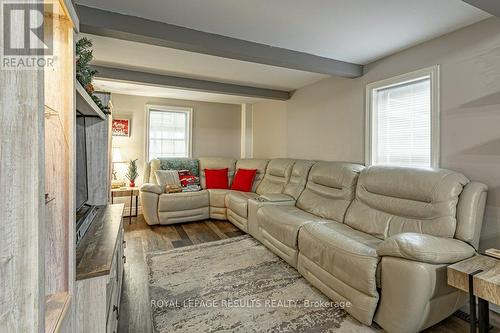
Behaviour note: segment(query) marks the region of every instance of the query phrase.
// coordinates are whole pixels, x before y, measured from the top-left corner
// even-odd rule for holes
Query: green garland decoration
[[[111,114],[109,107],[102,104],[102,100],[93,93],[93,89],[92,82],[93,78],[98,72],[90,68],[90,63],[93,58],[92,41],[85,36],[77,41],[76,46],[76,78],[78,81],[84,88],[102,112],[106,114]]]

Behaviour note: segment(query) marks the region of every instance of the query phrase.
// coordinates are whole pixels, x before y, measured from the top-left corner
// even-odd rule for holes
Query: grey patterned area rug
[[[377,328],[364,326],[338,307],[343,304],[334,303],[312,286],[294,269],[250,236],[246,235],[234,238],[148,254],[149,283],[154,332],[310,332],[314,333],[327,332],[380,332]]]

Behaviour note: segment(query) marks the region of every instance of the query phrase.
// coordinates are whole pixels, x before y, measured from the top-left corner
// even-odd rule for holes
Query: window
[[[438,167],[439,161],[439,134],[438,65],[390,79],[372,83],[367,86],[367,110],[366,161],[367,165],[390,165],[420,167]]]
[[[146,109],[147,126],[146,151],[147,155],[146,160],[157,158],[182,157],[191,157],[191,125],[192,109],[188,108],[148,106]]]

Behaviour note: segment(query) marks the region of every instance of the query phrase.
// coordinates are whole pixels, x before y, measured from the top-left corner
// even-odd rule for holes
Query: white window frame
[[[404,83],[414,81],[426,76],[430,76],[431,108],[431,168],[438,168],[440,164],[440,108],[439,85],[439,65],[429,67],[394,77],[371,83],[366,86],[366,113],[365,118],[366,122],[365,129],[365,163],[367,166],[372,165],[373,161],[372,150],[374,142],[374,135],[372,117],[374,110],[373,91],[394,86],[400,85]]]
[[[151,110],[156,111],[174,112],[185,113],[188,115],[188,126],[187,131],[188,145],[188,158],[192,158],[192,135],[193,113],[193,108],[189,107],[168,106],[162,105],[146,105],[146,109],[145,111],[146,115],[145,128],[145,161],[150,161],[149,150],[149,143],[150,139],[149,136],[150,112]]]

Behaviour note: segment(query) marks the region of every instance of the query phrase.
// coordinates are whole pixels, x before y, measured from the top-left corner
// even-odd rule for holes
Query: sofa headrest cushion
[[[306,186],[299,198],[296,205],[299,208],[315,215],[342,223],[344,220],[345,213],[354,197],[358,176],[360,172],[364,167],[361,165],[349,163],[337,162],[318,162],[312,166]]]
[[[361,165],[338,162],[317,162],[311,169],[309,176],[308,183],[312,183],[334,189],[342,190],[346,200],[352,200],[354,197],[355,189],[357,182],[358,175],[363,168]]]
[[[288,177],[287,172],[289,173],[294,163],[294,160],[288,159],[272,159],[268,164],[266,172],[266,176],[267,174],[278,177]]]
[[[295,160],[292,170],[290,178],[283,192],[283,193],[291,196],[297,200],[306,186],[307,181],[311,167],[316,163],[310,160]]]
[[[362,181],[361,185],[369,192],[375,194],[403,199],[425,202],[429,203],[446,200],[453,197],[457,197],[462,191],[464,185],[468,183],[467,178],[461,174],[451,171],[443,169],[426,169],[384,166],[373,166],[366,169],[361,176]]]
[[[383,166],[371,166],[361,172],[356,190],[356,198],[350,206],[345,218],[345,223],[355,229],[365,232],[382,239],[404,232],[414,232],[443,237],[453,237],[457,224],[456,213],[459,196],[468,181],[466,177],[459,173],[443,169],[429,169]]]

